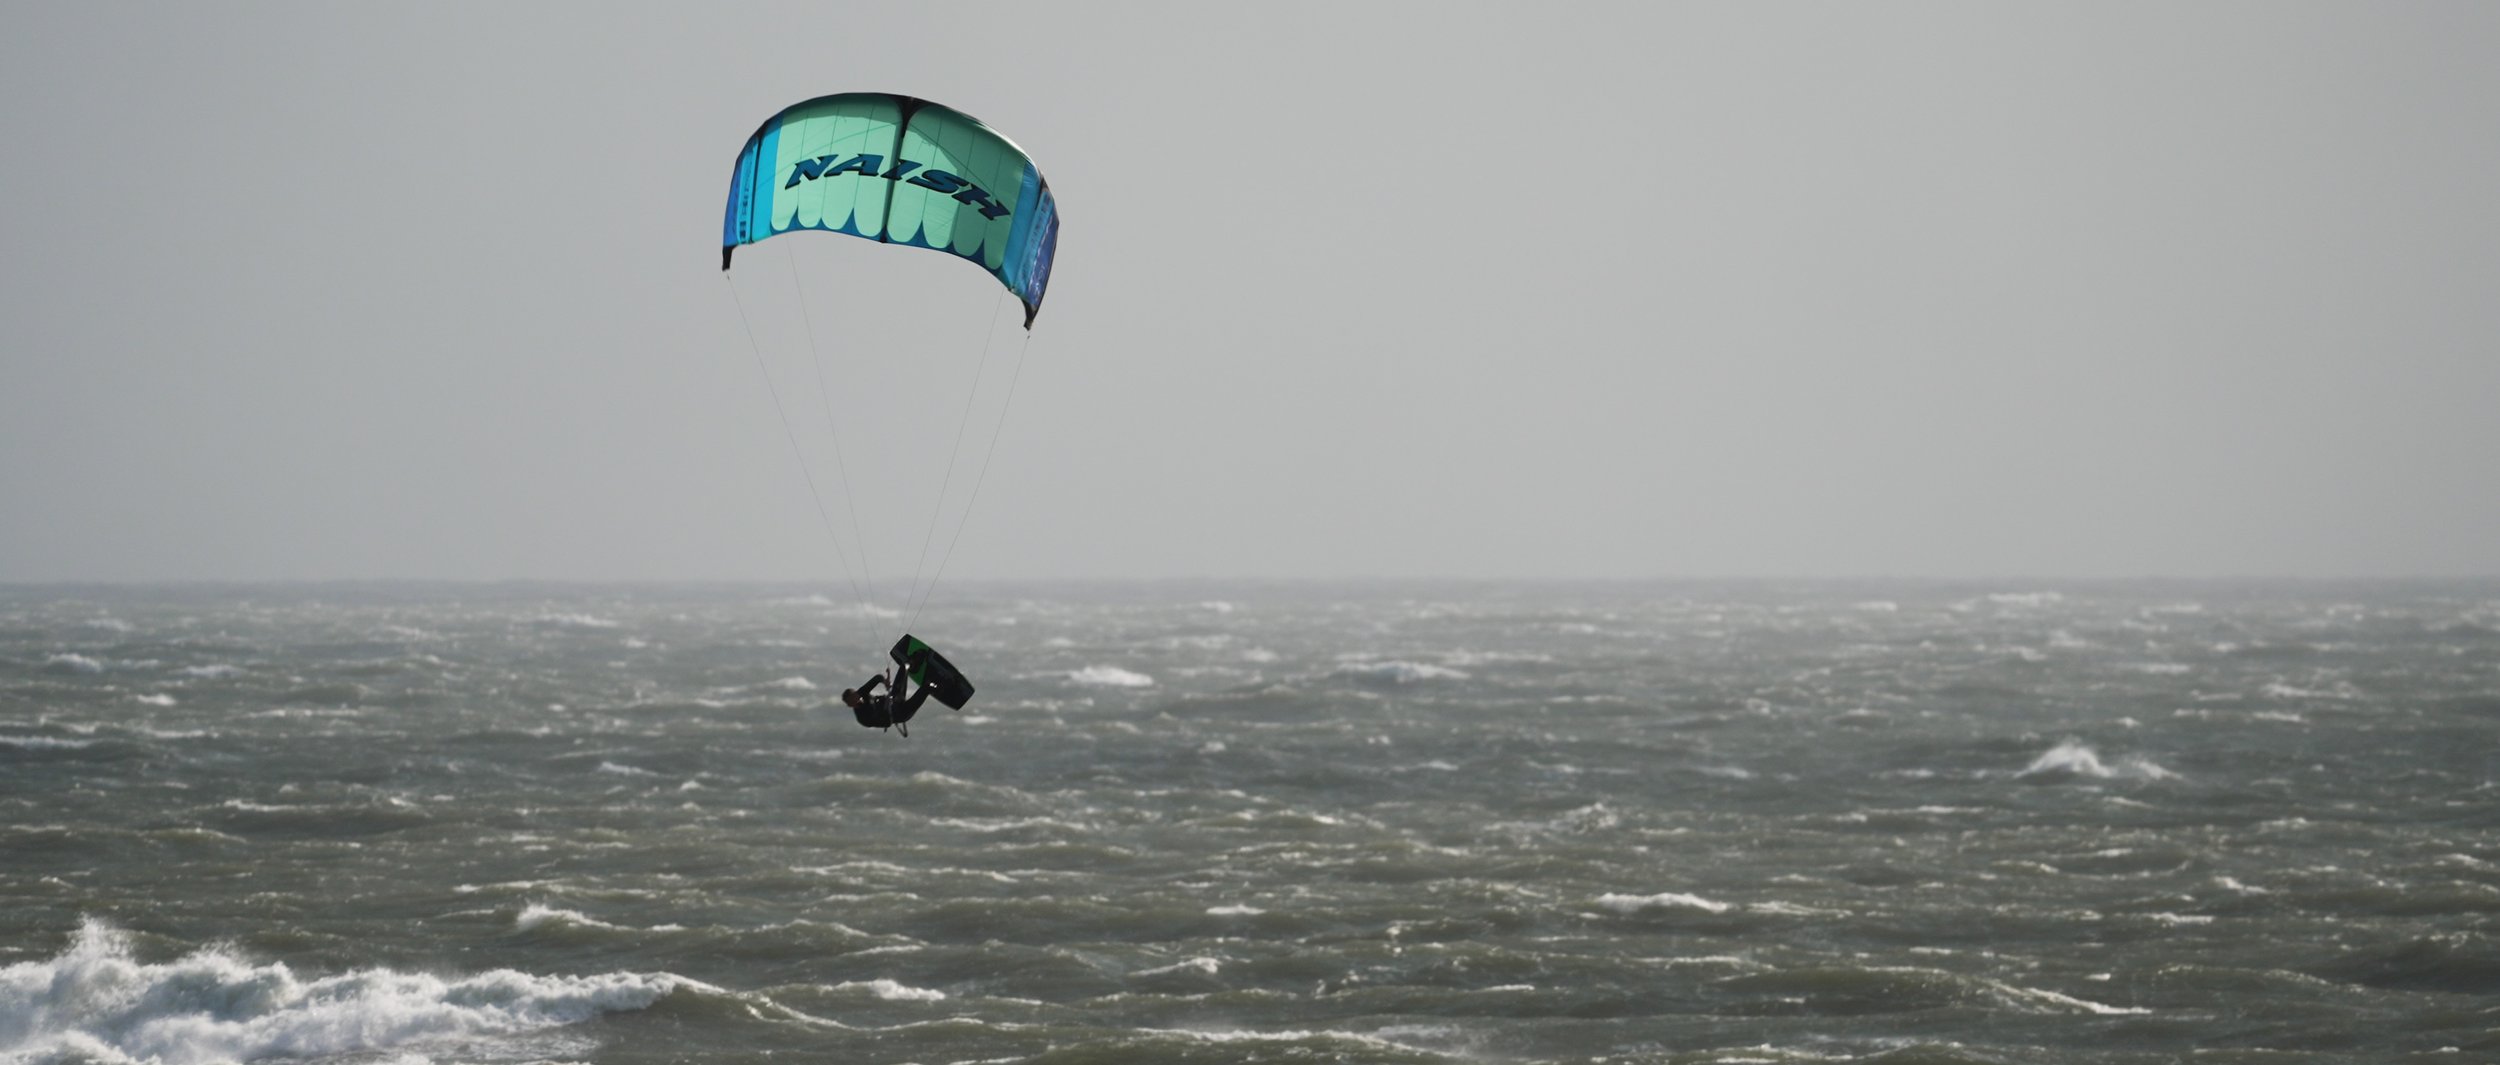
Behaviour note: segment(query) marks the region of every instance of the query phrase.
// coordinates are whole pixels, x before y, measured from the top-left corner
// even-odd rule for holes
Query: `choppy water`
[[[1478,1062],[2351,1062],[2500,1060],[2500,585],[1805,585],[967,588],[916,626],[982,685],[969,711],[925,710],[910,739],[861,729],[828,702],[898,625],[786,588],[0,588],[0,1061],[628,1062],[762,1060],[953,1063]]]

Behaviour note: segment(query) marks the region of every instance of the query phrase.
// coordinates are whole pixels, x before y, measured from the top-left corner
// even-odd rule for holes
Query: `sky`
[[[0,580],[809,580],[890,599],[932,572],[965,579],[2474,577],[2500,575],[2500,34],[2500,6],[2468,3],[1312,4],[84,4],[0,1]],[[997,283],[948,256],[816,233],[749,246],[725,280],[715,253],[731,163],[760,121],[802,98],[869,89],[920,95],[977,116],[1027,149],[1051,181],[1064,221],[1051,291],[1029,337]]]

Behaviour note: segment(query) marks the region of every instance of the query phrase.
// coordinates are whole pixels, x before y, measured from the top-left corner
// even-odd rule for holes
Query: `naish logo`
[[[885,157],[872,154],[859,154],[844,160],[839,153],[797,161],[783,189],[795,188],[803,182],[849,173],[895,181],[906,181],[969,205],[977,205],[985,218],[995,219],[1010,214],[1011,208],[971,181],[943,170],[922,168],[923,163],[897,159],[892,168],[879,173]]]

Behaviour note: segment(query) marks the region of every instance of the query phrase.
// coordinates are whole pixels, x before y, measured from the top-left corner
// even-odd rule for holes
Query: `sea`
[[[820,585],[272,584],[0,587],[0,1063],[296,1063],[771,1062],[1084,1065],[1558,1063],[1993,1065],[2500,1062],[2500,582],[1760,582],[951,584],[909,618]],[[930,702],[904,734],[860,727],[837,701],[906,629],[940,649],[978,688],[960,713]]]

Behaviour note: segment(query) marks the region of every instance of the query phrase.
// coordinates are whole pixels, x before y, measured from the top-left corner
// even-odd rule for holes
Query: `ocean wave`
[[[578,911],[530,903],[514,917],[514,928],[519,931],[532,931],[545,927],[567,927],[609,930],[624,930],[622,926],[600,920]]]
[[[1065,678],[1070,682],[1082,686],[1128,688],[1140,688],[1155,685],[1155,680],[1151,676],[1112,666],[1095,665],[1067,673]]]
[[[2038,608],[2061,604],[2065,598],[2061,593],[2050,591],[2039,592],[1991,593],[1985,597],[1988,602],[1999,606],[2025,608]]]
[[[176,671],[185,676],[200,679],[225,679],[241,675],[243,671],[241,667],[221,662],[204,665],[186,666]]]
[[[2019,778],[2036,780],[2097,779],[2169,780],[2178,778],[2176,774],[2147,759],[2130,756],[2113,765],[2105,763],[2095,750],[2079,742],[2068,739],[2040,755],[2018,774]]]
[[[871,981],[849,981],[834,986],[834,991],[863,991],[883,1001],[911,1001],[932,1002],[945,1000],[948,996],[942,991],[908,986],[886,978],[879,978]]]
[[[1656,910],[1690,910],[1713,914],[1724,914],[1736,908],[1734,904],[1721,902],[1690,894],[1666,892],[1645,896],[1637,896],[1611,893],[1599,896],[1595,901],[1601,908],[1627,915]]]
[[[596,768],[596,772],[627,776],[652,777],[661,775],[653,771],[625,764],[602,760]]]
[[[72,739],[42,736],[0,736],[0,747],[13,747],[26,750],[44,750],[48,749],[67,750],[83,749],[91,746],[98,741],[87,739]]]
[[[681,987],[705,986],[670,974],[617,973],[544,977],[504,969],[458,978],[374,968],[307,980],[282,963],[256,963],[227,948],[211,946],[162,964],[137,961],[130,934],[90,918],[58,957],[0,969],[0,1058],[29,1064],[78,1061],[194,1065],[273,1058],[308,1058],[449,1043],[479,1043],[586,1022],[604,1013],[644,1010]]]
[[[1131,973],[1131,977],[1152,977],[1182,974],[1215,975],[1221,968],[1221,962],[1213,958],[1200,956],[1191,958],[1165,966],[1138,970]]]
[[[1469,673],[1453,668],[1432,664],[1393,660],[1352,662],[1342,664],[1334,671],[1334,675],[1399,685],[1435,680],[1463,680],[1471,678]]]
[[[99,674],[105,670],[105,664],[96,658],[72,652],[62,652],[49,655],[45,660],[45,668],[52,671],[85,674]]]

